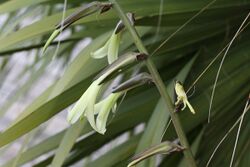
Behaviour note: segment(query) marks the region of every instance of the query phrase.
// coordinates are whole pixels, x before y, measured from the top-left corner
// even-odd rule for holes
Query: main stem
[[[185,147],[184,154],[185,157],[190,167],[196,167],[196,163],[195,161],[185,134],[178,116],[172,103],[172,101],[159,74],[154,64],[150,58],[149,56],[146,60],[146,65],[148,69],[152,76],[156,86],[166,105],[168,107],[171,118],[177,134],[179,139],[182,146]],[[125,13],[123,11],[120,6],[116,1],[117,0],[109,0],[113,5],[114,8],[117,12],[120,18],[123,22],[127,29],[130,33],[138,50],[142,53],[148,54],[148,52],[144,46],[135,28],[131,24]]]

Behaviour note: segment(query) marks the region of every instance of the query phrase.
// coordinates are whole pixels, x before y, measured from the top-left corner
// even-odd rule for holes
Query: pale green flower
[[[110,64],[115,61],[118,57],[119,47],[121,40],[121,36],[125,27],[122,21],[120,20],[117,24],[111,36],[108,40],[102,47],[95,51],[91,53],[91,56],[96,59],[100,59],[106,56],[107,56],[108,62]],[[134,14],[132,13],[127,13],[128,18],[131,23],[131,25],[134,25],[135,20],[134,18]]]
[[[120,46],[121,36],[121,32],[117,33],[117,35],[114,31],[111,36],[108,40],[104,45],[104,46],[95,51],[91,53],[91,56],[96,59],[100,59],[106,56],[107,56],[108,60],[109,65],[110,64],[118,58],[119,44]]]
[[[93,129],[99,133],[104,134],[106,130],[106,126],[109,113],[113,109],[114,111],[116,107],[116,103],[119,97],[127,91],[118,92],[116,93],[112,93],[107,97],[102,100],[98,103],[96,101],[100,91],[102,89],[104,80],[109,76],[123,67],[136,61],[145,59],[145,55],[140,53],[136,53],[132,52],[119,57],[119,59],[115,60],[112,64],[107,67],[101,72],[97,76],[89,87],[80,98],[72,109],[68,114],[68,121],[72,124],[76,122],[84,116],[87,117],[88,120]]]
[[[89,87],[80,98],[72,109],[68,114],[68,121],[72,124],[76,122],[84,116],[88,119],[89,122],[93,129],[99,133],[104,134],[106,130],[106,125],[108,117],[109,114],[111,110],[116,108],[116,102],[120,96],[122,94],[120,93],[112,93],[107,97],[102,100],[98,103],[96,105],[96,100],[98,95],[100,91],[103,86],[102,81],[114,71],[118,69],[125,64],[123,60],[122,63],[119,63],[115,67],[111,66],[113,67],[109,70],[103,73],[95,80],[92,83]],[[125,62],[129,62],[136,58],[136,56],[133,56],[135,54],[131,54],[132,56],[127,56],[127,58]],[[95,120],[95,115],[97,115],[97,117]]]
[[[98,94],[101,89],[102,85],[99,85],[100,80],[95,80],[84,93],[80,98],[72,109],[72,110],[69,111],[68,115],[67,120],[72,124],[78,121],[83,115],[86,116],[91,126],[96,130],[96,128],[94,116],[94,107]]]
[[[102,87],[102,83],[100,86],[99,84],[102,78],[101,79],[95,80],[89,87],[81,97],[72,109],[68,114],[68,121],[72,124],[78,121],[84,115],[88,120],[93,129],[99,133],[104,134],[106,131],[106,125],[108,117],[109,114],[112,109],[115,110],[116,108],[116,103],[121,94],[122,93],[112,93],[107,97],[102,100],[96,104],[96,100],[99,93]],[[97,115],[97,117],[95,120],[95,115]]]
[[[99,114],[98,115],[96,119],[96,127],[98,132],[102,134],[104,134],[106,131],[106,126],[108,118],[110,111],[111,111],[115,112],[117,104],[117,101],[118,99],[121,95],[121,93],[111,93],[109,96],[102,100],[98,103],[95,106],[95,114]]]

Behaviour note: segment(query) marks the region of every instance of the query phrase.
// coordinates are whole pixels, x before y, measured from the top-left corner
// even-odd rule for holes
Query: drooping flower
[[[84,116],[82,115],[86,116],[91,126],[96,130],[96,127],[94,117],[94,105],[95,105],[98,94],[101,89],[102,85],[99,85],[99,80],[95,80],[88,88],[80,98],[72,109],[72,110],[69,111],[68,115],[67,120],[72,124],[76,122],[81,118]]]
[[[83,117],[83,114],[87,118],[90,124],[93,128],[95,130],[99,133],[104,134],[106,130],[106,126],[109,114],[111,110],[115,110],[117,105],[117,101],[124,92],[112,93],[108,96],[97,103],[96,102],[97,97],[103,85],[104,80],[110,75],[121,68],[127,65],[136,61],[137,60],[141,60],[141,56],[145,58],[145,55],[138,53],[129,53],[119,57],[119,60],[118,57],[119,47],[121,38],[121,34],[124,27],[125,27],[120,20],[108,41],[104,45],[104,46],[93,52],[91,54],[93,58],[99,59],[107,56],[108,60],[109,66],[104,69],[94,80],[93,82],[81,97],[75,105],[68,115],[68,120],[70,123],[74,123],[78,120]],[[130,18],[132,25],[133,23],[133,14],[129,13],[128,14]]]
[[[95,79],[92,83],[80,98],[72,109],[68,114],[68,121],[73,124],[74,123],[84,116],[87,117],[88,120],[93,129],[102,134],[104,134],[106,130],[106,125],[108,117],[109,114],[112,109],[115,109],[116,103],[118,99],[124,92],[122,94],[121,92],[117,93],[112,93],[107,97],[102,100],[98,103],[96,102],[99,94],[103,86],[103,81],[110,75],[121,68],[128,65],[129,64],[134,62],[137,61],[137,57],[141,55],[140,53],[128,53],[122,56],[121,56],[110,65],[103,70]],[[97,117],[95,120],[95,115],[97,115]]]
[[[109,65],[110,64],[115,60],[118,58],[119,47],[121,39],[121,32],[117,33],[117,35],[114,31],[111,36],[108,40],[104,45],[104,46],[100,48],[94,52],[91,53],[91,56],[96,59],[100,59],[106,56],[107,56],[108,60]]]
[[[112,93],[108,96],[99,102],[97,104],[96,101],[97,97],[102,87],[102,84],[99,85],[100,82],[102,78],[101,79],[95,80],[89,87],[81,97],[69,113],[68,116],[68,121],[72,124],[74,123],[83,117],[83,115],[86,117],[90,124],[93,129],[99,133],[104,134],[106,131],[106,125],[108,117],[109,114],[111,110],[115,110],[116,108],[116,103],[118,99],[122,94],[120,93]],[[97,118],[95,118],[95,115],[97,115]]]
[[[118,100],[126,91],[115,92],[111,93],[106,97],[99,102],[97,102],[97,99],[106,79],[111,75],[117,71],[119,71],[124,67],[136,62],[143,60],[147,57],[145,54],[139,53],[131,52],[121,56],[111,64],[101,71],[97,76],[92,83],[80,98],[72,109],[68,114],[68,121],[73,124],[84,116],[88,119],[89,122],[93,129],[99,133],[104,134],[106,130],[106,126],[108,118],[110,111],[115,110]],[[140,84],[145,82],[151,80],[151,77],[146,74],[141,74],[134,78]]]
[[[101,101],[96,104],[95,107],[95,113],[99,114],[98,115],[96,119],[96,127],[98,132],[102,134],[104,134],[106,132],[106,128],[108,117],[111,111],[115,112],[117,105],[117,101],[122,94],[120,93],[111,93],[110,95]]]
[[[91,53],[92,57],[96,59],[100,59],[106,56],[107,56],[108,62],[110,64],[118,58],[119,47],[121,40],[121,36],[125,27],[121,20],[119,21],[116,26],[112,34],[106,43],[102,47],[95,51]],[[127,15],[132,25],[134,25],[134,15],[131,13],[127,13]]]

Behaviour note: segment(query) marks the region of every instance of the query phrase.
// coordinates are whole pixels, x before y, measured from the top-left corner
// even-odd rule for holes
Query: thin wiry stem
[[[61,23],[59,36],[62,32],[63,30],[63,25],[66,13],[67,5],[67,0],[64,0],[63,12],[62,14]],[[55,59],[59,51],[61,42],[61,39],[59,39],[57,44],[56,49],[53,55],[52,59]],[[48,99],[52,98],[53,97],[55,93],[54,90],[53,90],[50,95]]]
[[[249,110],[249,105],[248,107],[244,109],[243,113],[236,121],[233,125],[227,132],[220,141],[215,148],[210,157],[206,165],[206,167],[208,167],[210,163],[216,152],[220,146],[223,142],[233,130],[240,121],[244,116],[243,114]]]
[[[230,42],[213,58],[213,59],[205,68],[198,76],[195,80],[190,86],[187,90],[187,94],[192,88],[192,87],[196,86],[195,85],[207,71],[215,62],[225,50],[228,46],[229,46]],[[250,22],[248,22],[241,30],[238,34],[238,35],[248,26]]]
[[[250,93],[246,104],[242,115],[240,121],[238,129],[236,138],[233,151],[230,163],[230,167],[232,167],[234,159],[237,146],[238,140],[239,140],[239,136],[243,121],[245,114],[246,114],[249,103],[250,97]]]
[[[165,134],[169,127],[170,127],[172,120],[170,119],[167,125],[166,126],[166,127],[163,133],[162,132],[161,141],[162,141]]]
[[[156,32],[154,38],[153,37],[153,42],[151,43],[155,43],[157,39],[158,35],[159,36],[161,25],[162,20],[163,6],[164,0],[160,0],[159,15],[158,19]]]
[[[64,0],[63,13],[62,14],[61,23],[59,36],[61,34],[63,30],[65,17],[66,13],[67,4],[67,0]],[[61,41],[59,38],[56,49],[53,56],[53,59],[55,59],[59,51],[60,46],[61,42]]]
[[[210,101],[209,108],[208,123],[210,122],[211,112],[213,102],[215,91],[216,86],[218,81],[219,75],[222,68],[222,66],[225,60],[227,54],[232,44],[236,38],[243,27],[245,23],[249,17],[250,15],[250,11],[247,16],[245,18],[241,24],[239,28],[233,37],[228,46],[222,58],[221,62],[219,66],[218,73],[217,71],[216,77],[213,88]]]
[[[242,161],[243,156],[245,156],[247,151],[250,150],[250,139],[245,145],[243,149],[241,150],[240,154],[237,158],[237,161],[236,161],[234,166],[236,167],[240,167],[239,166]]]
[[[165,40],[158,46],[160,47],[158,47],[153,51],[151,55],[153,55],[162,47],[174,36],[188,24],[198,16],[202,13],[214,3],[217,1],[215,0],[212,1],[204,7],[197,13],[188,20],[173,33]]]
[[[175,112],[175,110],[172,101],[160,76],[157,70],[157,69],[152,61],[149,57],[145,62],[148,69],[152,76],[156,86],[159,92],[163,99],[165,104],[168,109],[171,116],[172,121],[179,139],[182,146],[185,147],[184,154],[185,157],[187,161],[188,166],[192,167],[196,167],[196,163],[195,161],[185,134],[178,116]],[[114,8],[122,21],[131,35],[138,50],[142,53],[148,54],[148,52],[144,46],[134,26],[132,26],[128,18],[119,5],[116,1],[117,0],[110,0],[110,1],[113,5]]]

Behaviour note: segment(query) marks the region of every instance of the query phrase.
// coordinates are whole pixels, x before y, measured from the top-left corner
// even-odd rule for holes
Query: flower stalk
[[[172,101],[159,74],[157,70],[157,69],[152,61],[149,56],[149,58],[145,60],[145,63],[148,69],[151,74],[156,86],[164,101],[169,110],[172,121],[179,139],[182,146],[186,148],[183,152],[185,157],[187,161],[188,166],[192,167],[196,167],[196,163],[195,161],[185,134],[178,116],[176,112],[175,114],[175,109]],[[120,6],[116,1],[117,0],[109,0],[112,4],[113,7],[116,11],[118,15],[131,35],[138,50],[142,53],[148,54],[148,52],[144,46],[134,26],[131,25],[129,20],[125,14],[124,13]]]

